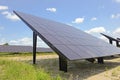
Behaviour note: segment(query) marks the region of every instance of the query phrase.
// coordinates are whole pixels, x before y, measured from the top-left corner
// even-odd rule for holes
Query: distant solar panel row
[[[0,45],[0,52],[33,52],[33,48],[30,46],[12,46],[14,45],[10,46],[12,45],[8,46]],[[37,48],[37,52],[54,52],[49,48]]]
[[[112,37],[102,33],[100,34],[102,35],[109,39],[109,43],[112,44],[113,44],[113,40],[114,41],[116,42],[116,46],[119,47],[120,47],[120,43],[119,45],[120,41],[119,37],[118,39],[117,37],[116,39]]]
[[[100,33],[100,34],[113,41],[120,41],[112,37],[102,33]]]
[[[41,38],[55,51],[59,54],[64,56],[65,57],[70,60],[84,59],[91,58],[107,56],[118,54],[120,54],[120,49],[105,42],[95,37],[91,36],[91,35],[86,33],[71,26],[60,23],[53,21],[41,18],[36,17],[31,15],[19,12],[14,12],[33,30],[40,38]]]

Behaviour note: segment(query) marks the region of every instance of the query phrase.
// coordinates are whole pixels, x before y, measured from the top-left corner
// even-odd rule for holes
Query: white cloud
[[[114,0],[115,2],[120,3],[120,0]]]
[[[116,29],[111,33],[116,37],[120,37],[120,28],[118,28]]]
[[[84,22],[84,18],[77,18],[71,23],[75,23],[79,24]]]
[[[101,33],[106,32],[105,28],[103,27],[96,27],[89,30],[84,31],[91,34],[94,33]]]
[[[20,20],[18,16],[15,15],[15,14],[8,11],[4,11],[0,14],[5,15],[6,18],[12,20],[12,21],[16,21]],[[8,6],[0,6],[0,10],[8,10]]]
[[[16,40],[12,40],[8,43],[11,45],[20,45],[33,46],[33,42],[32,38],[24,37],[24,38]],[[37,46],[40,47],[48,47],[38,36],[37,41]]]
[[[55,8],[46,8],[46,10],[52,12],[56,12],[58,10]]]
[[[32,39],[27,37],[24,37],[24,38],[16,40],[11,40],[9,43],[13,45],[32,45]]]
[[[93,21],[98,20],[96,19],[98,18],[94,17],[90,19],[92,20],[90,21]]]
[[[6,18],[12,20],[12,21],[16,21],[20,20],[18,16],[17,16],[13,13],[7,12],[9,11],[6,11],[2,12],[3,16],[4,14]]]
[[[111,17],[112,19],[116,19],[120,18],[120,13],[116,13],[118,14],[112,14]]]
[[[8,8],[8,6],[4,6],[0,5],[0,10],[7,10]]]
[[[44,44],[44,40],[43,42],[38,36],[37,41],[37,45],[38,47],[42,47],[49,48],[47,44],[45,42]]]

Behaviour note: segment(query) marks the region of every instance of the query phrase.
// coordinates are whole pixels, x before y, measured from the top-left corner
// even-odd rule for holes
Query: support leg
[[[116,46],[119,47],[120,47],[119,43],[120,42],[116,41]]]
[[[99,57],[98,60],[99,65],[100,64],[104,64],[104,60],[103,57]]]
[[[65,59],[61,56],[59,56],[59,69],[62,71],[67,72],[67,60]]]
[[[109,38],[109,43],[112,44],[112,40],[110,39]]]
[[[34,31],[33,33],[33,64],[37,63],[36,62],[36,49],[37,39],[37,35]]]

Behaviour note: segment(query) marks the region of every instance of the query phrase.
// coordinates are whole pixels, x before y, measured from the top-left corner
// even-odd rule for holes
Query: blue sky
[[[104,40],[106,40],[106,38],[105,38],[98,33],[105,33],[114,37],[120,37],[120,0],[0,0],[0,44],[6,43],[7,42],[12,45],[32,45],[32,31],[11,11],[15,10],[34,15],[42,17],[56,21],[61,22],[66,24],[71,25],[88,33]],[[38,46],[43,47],[47,47],[39,38],[38,42]]]

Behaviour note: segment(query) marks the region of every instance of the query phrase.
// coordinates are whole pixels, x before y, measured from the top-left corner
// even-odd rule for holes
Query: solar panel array
[[[36,52],[55,52],[52,49],[49,48],[40,48],[40,47],[37,47]],[[32,49],[33,50],[33,49]],[[32,51],[33,52],[33,51]]]
[[[0,45],[0,52],[32,52],[33,50],[32,46],[20,46],[8,45],[10,46],[4,45]],[[49,48],[37,48],[36,51],[39,52],[54,52]]]
[[[57,51],[57,53],[62,55],[68,59],[71,60],[83,59],[92,58],[98,57],[107,56],[118,54],[120,54],[120,49],[103,41],[102,40],[92,36],[91,35],[86,33],[71,26],[61,23],[49,20],[42,18],[41,18],[27,14],[19,12],[13,12],[15,13],[35,32],[36,32],[38,36],[42,38],[47,44],[51,44],[49,45],[53,50]]]

